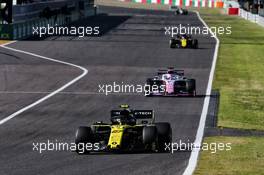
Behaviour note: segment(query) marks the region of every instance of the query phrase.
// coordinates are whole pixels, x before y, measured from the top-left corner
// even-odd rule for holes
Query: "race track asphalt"
[[[10,120],[0,126],[0,175],[70,174],[103,175],[107,174],[124,175],[122,174],[135,175],[141,174],[161,175],[166,174],[171,175],[182,174],[187,165],[190,154],[190,151],[178,151],[173,154],[161,153],[79,155],[69,151],[47,151],[40,154],[33,150],[33,143],[50,141],[57,142],[73,142],[76,128],[81,125],[88,125],[96,121],[109,121],[110,115],[110,110],[124,103],[129,104],[132,108],[143,109],[155,109],[156,121],[166,121],[171,123],[173,130],[173,142],[190,142],[194,141],[199,122],[214,52],[215,40],[209,36],[195,36],[199,41],[199,49],[170,49],[168,43],[169,37],[164,35],[164,26],[175,26],[179,24],[187,25],[202,26],[196,14],[192,13],[187,16],[174,16],[171,12],[129,9],[110,7],[99,7],[101,15],[81,21],[74,25],[82,26],[97,25],[102,29],[102,37],[87,37],[81,38],[68,36],[50,37],[40,41],[19,41],[8,46],[10,47],[34,53],[51,58],[68,62],[85,67],[89,72],[85,77],[60,93],[30,109]],[[0,120],[19,110],[60,87],[80,75],[82,71],[76,68],[8,50],[0,47],[0,76],[1,80],[0,89]],[[156,69],[171,66],[180,69],[184,69],[187,76],[195,78],[197,82],[197,92],[199,96],[195,98],[147,98],[140,94],[112,94],[107,96],[98,92],[98,85],[116,83],[137,84],[144,84],[146,79],[155,75]]]

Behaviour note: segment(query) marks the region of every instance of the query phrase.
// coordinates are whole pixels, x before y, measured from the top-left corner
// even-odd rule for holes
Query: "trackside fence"
[[[242,9],[239,9],[239,16],[254,23],[256,23],[264,27],[264,17],[261,16],[256,14],[253,14],[249,12]]]

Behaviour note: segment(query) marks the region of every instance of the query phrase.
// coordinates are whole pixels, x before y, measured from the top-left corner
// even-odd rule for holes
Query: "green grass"
[[[202,17],[210,27],[214,26],[218,27],[221,26],[225,27],[230,26],[232,27],[232,35],[219,35],[220,43],[221,41],[213,88],[215,89],[219,89],[221,95],[218,125],[225,127],[251,129],[264,129],[264,52],[264,28],[238,17],[233,17],[225,15],[222,15],[218,9],[209,9],[211,10],[201,9],[201,15]]]
[[[264,41],[264,28],[238,17],[233,17],[221,14],[219,9],[209,9],[211,10],[201,9],[201,16],[209,26],[221,26],[225,27],[232,26],[232,35],[219,35],[220,43],[221,41],[214,81],[213,88],[219,89],[221,94],[218,124],[219,126],[235,128],[254,129],[264,130]],[[264,137],[208,137],[203,141],[209,143],[215,142],[232,143],[232,151],[222,151],[212,154],[208,151],[202,151],[200,157],[198,165],[195,172],[196,175],[259,175],[264,174]]]
[[[218,151],[214,154],[211,153],[211,151],[201,151],[200,156],[200,161],[198,162],[198,166],[194,174],[197,175],[259,175],[264,174],[264,150],[263,152],[264,144],[264,138],[254,137],[209,137],[204,140],[205,143],[231,143],[231,151]]]

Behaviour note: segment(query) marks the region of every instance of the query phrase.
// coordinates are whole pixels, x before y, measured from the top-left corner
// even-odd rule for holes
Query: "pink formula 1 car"
[[[196,83],[195,79],[189,79],[184,76],[184,71],[182,70],[177,70],[171,67],[167,68],[169,69],[163,70],[158,70],[157,76],[153,78],[148,78],[147,81],[147,86],[148,84],[151,90],[150,92],[147,96],[196,96]]]

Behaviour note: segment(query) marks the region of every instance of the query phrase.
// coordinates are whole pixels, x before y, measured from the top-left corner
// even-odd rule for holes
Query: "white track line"
[[[59,63],[77,68],[83,71],[82,74],[75,78],[58,89],[41,98],[33,103],[25,107],[10,115],[1,120],[0,121],[0,125],[1,125],[13,118],[31,108],[52,97],[76,82],[85,76],[88,72],[88,70],[83,67],[70,63],[54,59],[39,55],[25,51],[20,50],[8,47],[6,46],[13,43],[17,41],[14,41],[9,43],[1,45],[0,47],[16,52],[21,53],[39,58],[54,62]]]
[[[219,46],[220,42],[216,35],[210,30],[209,30],[211,34],[216,41],[215,49],[214,54],[213,60],[209,77],[206,93],[208,95],[205,97],[202,111],[198,129],[196,134],[196,138],[194,144],[195,144],[197,149],[195,149],[193,150],[189,159],[188,165],[185,170],[183,174],[184,175],[192,175],[196,167],[199,155],[200,147],[200,146],[202,143],[204,132],[205,125],[206,119],[207,114],[210,100],[210,96],[212,88],[212,86],[214,75],[216,64],[218,54]],[[201,17],[199,13],[199,12],[196,11],[196,13],[200,21],[209,29],[208,25],[205,22]]]

